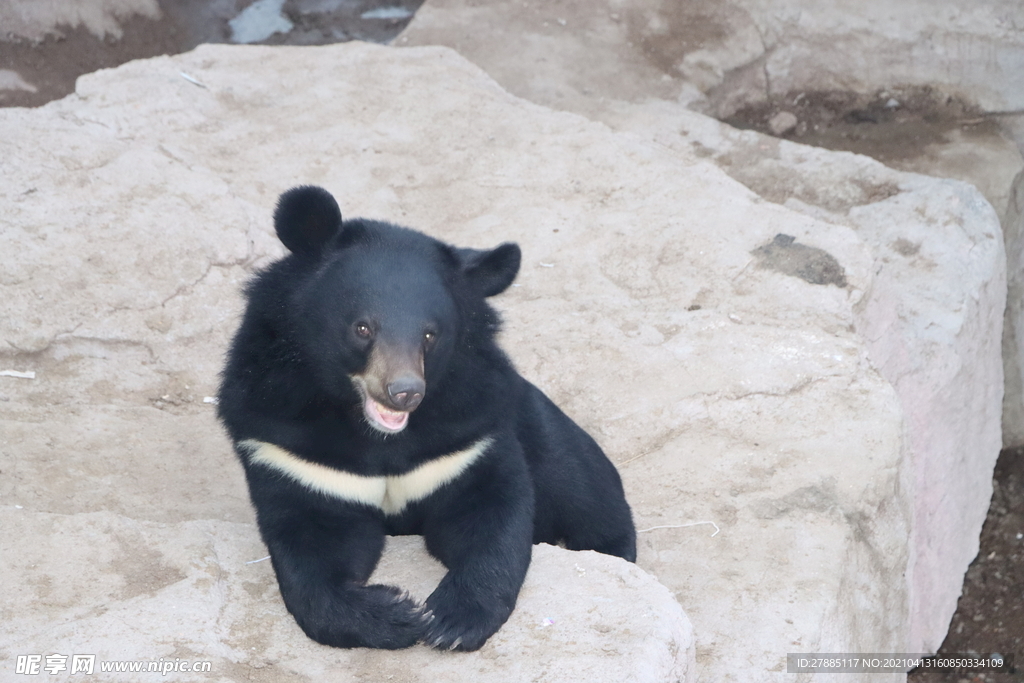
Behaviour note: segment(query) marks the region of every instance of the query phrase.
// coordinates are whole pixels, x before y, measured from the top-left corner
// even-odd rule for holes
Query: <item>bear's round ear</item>
[[[274,216],[275,229],[280,240],[292,253],[310,257],[319,257],[329,241],[337,235],[341,228],[342,216],[336,201],[328,191],[320,187],[307,185],[293,188],[282,194],[278,201]]]
[[[521,261],[521,251],[516,243],[505,243],[492,250],[457,249],[456,252],[467,280],[485,297],[493,296],[504,291],[512,284],[519,270]]]

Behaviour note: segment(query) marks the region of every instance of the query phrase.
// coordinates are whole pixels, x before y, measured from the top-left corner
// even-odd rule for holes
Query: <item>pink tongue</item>
[[[364,406],[364,411],[369,418],[388,431],[399,431],[404,428],[409,416],[408,412],[394,411],[389,409],[367,396]]]

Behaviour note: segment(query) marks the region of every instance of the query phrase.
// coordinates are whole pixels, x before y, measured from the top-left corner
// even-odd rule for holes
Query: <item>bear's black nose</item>
[[[399,410],[408,411],[414,410],[422,401],[425,389],[425,384],[423,380],[415,377],[406,377],[396,379],[387,385],[388,395],[393,406]]]

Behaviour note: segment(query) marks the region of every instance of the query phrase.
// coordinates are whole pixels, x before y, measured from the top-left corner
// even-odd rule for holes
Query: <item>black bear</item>
[[[321,187],[301,186],[282,194],[273,217],[277,234],[291,253],[259,273],[246,288],[248,305],[229,352],[219,395],[219,413],[243,464],[261,535],[268,547],[285,604],[305,633],[316,642],[339,647],[403,648],[420,641],[441,649],[476,650],[501,626],[513,610],[535,543],[560,544],[572,550],[591,549],[635,561],[635,530],[618,473],[593,439],[516,371],[494,340],[500,319],[485,299],[508,289],[520,268],[520,248],[509,242],[491,250],[457,249],[413,230],[366,219],[343,220],[335,199]],[[422,606],[393,586],[366,585],[389,535],[419,534],[449,572]]]

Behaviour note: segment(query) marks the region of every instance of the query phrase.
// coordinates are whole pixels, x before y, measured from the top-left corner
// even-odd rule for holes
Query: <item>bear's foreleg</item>
[[[322,510],[294,510],[283,514],[279,512],[269,520],[262,514],[260,521],[261,532],[269,549],[285,605],[308,637],[322,644],[337,647],[364,647],[394,649],[409,647],[423,637],[426,624],[423,608],[396,587],[383,585],[365,585],[383,551],[384,533],[382,524],[372,511],[353,510],[350,514],[329,515]]]
[[[438,649],[468,651],[477,650],[504,624],[513,610],[530,562],[532,546],[533,493],[524,464],[521,470],[500,472],[485,466],[483,472],[476,472],[469,486],[460,486],[441,511],[428,520],[423,532],[428,550],[450,570],[425,602],[429,621],[423,642]]]

